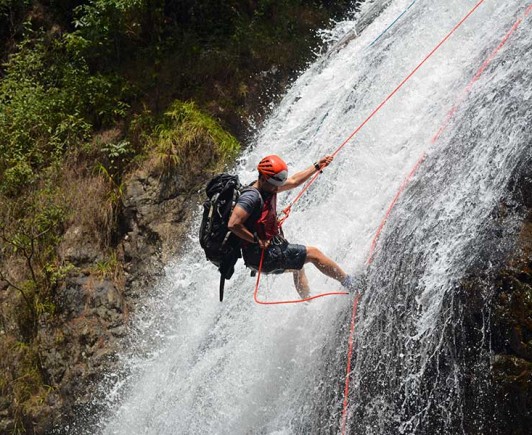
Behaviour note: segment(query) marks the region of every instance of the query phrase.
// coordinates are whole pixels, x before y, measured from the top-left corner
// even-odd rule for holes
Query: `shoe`
[[[364,277],[361,275],[357,276],[353,275],[348,275],[341,283],[341,285],[345,288],[351,293],[355,293],[357,292],[362,293],[363,288],[365,283]]]

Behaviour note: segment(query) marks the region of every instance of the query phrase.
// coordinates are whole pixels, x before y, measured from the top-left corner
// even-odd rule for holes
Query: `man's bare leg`
[[[307,276],[303,268],[300,270],[293,270],[293,277],[295,286],[298,293],[302,299],[308,298],[310,294],[310,290]]]
[[[316,266],[320,271],[327,276],[332,278],[342,283],[346,279],[347,275],[345,271],[336,263],[328,257],[323,254],[320,250],[311,246],[307,246],[307,253],[306,262],[310,262]]]

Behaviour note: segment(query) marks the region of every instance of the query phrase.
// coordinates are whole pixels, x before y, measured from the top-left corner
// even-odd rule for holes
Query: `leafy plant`
[[[15,32],[19,21],[24,14],[31,3],[31,0],[0,0],[0,41],[4,41],[4,38],[11,37]]]
[[[89,139],[93,128],[125,114],[125,105],[119,101],[120,91],[116,81],[97,74],[91,74],[84,59],[78,55],[69,53],[65,46],[64,39],[50,39],[41,34],[31,34],[21,43],[18,51],[10,57],[5,66],[5,75],[0,84],[0,129],[3,133],[0,137],[0,191],[9,195],[16,195],[27,186],[35,183],[44,168],[61,161],[66,152],[76,148]]]
[[[55,289],[61,279],[67,271],[69,266],[58,263],[56,249],[60,241],[60,235],[66,214],[66,209],[56,203],[57,199],[55,192],[47,189],[42,189],[26,198],[22,198],[17,202],[4,202],[0,218],[0,254],[2,258],[19,258],[18,266],[14,268],[0,267],[0,278],[17,291],[21,298],[21,314],[18,320],[20,331],[29,343],[37,334],[37,326],[42,314],[50,312],[54,304]]]
[[[76,31],[70,35],[71,41],[81,49],[84,56],[97,64],[100,59],[112,56],[118,63],[134,42],[141,43],[142,25],[146,15],[151,17],[158,9],[153,7],[152,2],[145,0],[92,0],[75,8],[74,13],[75,17],[74,24]],[[105,63],[108,67],[113,68],[113,64]]]
[[[103,260],[97,261],[95,266],[95,270],[96,274],[101,278],[109,278],[116,279],[119,273],[119,268],[120,266],[116,251],[111,251],[107,257]]]
[[[108,173],[115,175],[117,174],[121,174],[123,171],[132,154],[131,145],[128,140],[122,140],[117,143],[113,143],[113,142],[103,145],[101,149],[105,155],[108,162]]]

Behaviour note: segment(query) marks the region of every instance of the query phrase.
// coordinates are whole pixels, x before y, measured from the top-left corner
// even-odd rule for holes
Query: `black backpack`
[[[207,185],[206,190],[208,199],[204,202],[204,211],[199,233],[200,245],[204,249],[207,259],[217,266],[220,273],[220,301],[224,300],[223,296],[225,280],[230,279],[234,272],[234,267],[237,261],[241,256],[240,239],[228,230],[228,222],[235,204],[243,189],[238,176],[223,173],[214,177]]]

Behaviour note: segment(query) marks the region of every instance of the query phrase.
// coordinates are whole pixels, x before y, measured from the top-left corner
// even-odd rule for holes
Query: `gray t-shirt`
[[[240,196],[236,204],[245,210],[250,216],[244,224],[248,230],[254,232],[254,226],[256,222],[260,217],[262,210],[263,200],[257,188],[247,188]]]

